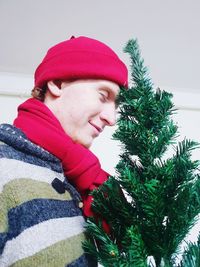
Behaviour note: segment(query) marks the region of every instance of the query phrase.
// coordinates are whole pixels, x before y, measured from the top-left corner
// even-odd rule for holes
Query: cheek
[[[74,108],[72,108],[66,115],[66,120],[70,126],[71,125],[73,127],[77,127],[82,125],[85,124],[88,120],[88,114],[86,110],[80,107],[81,108],[76,107]]]
[[[90,101],[92,102],[86,102],[83,106],[83,104],[78,106],[75,108],[73,108],[73,112],[71,112],[72,116],[76,116],[74,117],[81,119],[79,120],[87,119],[87,120],[94,116],[95,116],[99,113],[101,109],[99,105],[94,101]]]
[[[62,120],[64,120],[66,125],[67,124],[71,126],[80,126],[86,124],[92,117],[97,116],[100,112],[101,108],[101,104],[98,100],[94,98],[90,99],[86,98],[87,97],[79,98],[77,97],[76,101],[72,101],[67,103],[64,104],[66,105],[62,105],[63,108],[61,112],[62,112]]]

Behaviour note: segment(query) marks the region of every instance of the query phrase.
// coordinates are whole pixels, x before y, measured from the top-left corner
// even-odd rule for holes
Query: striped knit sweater
[[[0,266],[4,267],[8,266],[21,267],[41,266],[46,267],[59,267],[66,266],[70,267],[97,266],[93,263],[89,263],[82,249],[82,242],[84,239],[84,220],[81,209],[79,207],[80,201],[80,197],[77,191],[66,181],[60,161],[54,156],[40,147],[30,142],[20,130],[11,125],[5,124],[0,125]],[[55,178],[59,179],[65,190],[61,194],[51,185]]]

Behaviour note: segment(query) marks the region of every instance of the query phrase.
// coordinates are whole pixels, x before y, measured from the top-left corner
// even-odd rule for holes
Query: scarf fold
[[[88,149],[78,143],[74,143],[70,137],[65,133],[60,123],[54,115],[45,104],[38,100],[33,98],[30,98],[18,107],[18,115],[13,124],[18,128],[22,130],[31,141],[48,151],[55,156],[60,159],[63,167],[64,173],[67,178],[74,186],[81,195],[83,200],[83,212],[85,216],[89,217],[94,215],[91,209],[92,196],[89,195],[90,191],[96,188],[108,179],[109,174],[102,170],[98,158]]]

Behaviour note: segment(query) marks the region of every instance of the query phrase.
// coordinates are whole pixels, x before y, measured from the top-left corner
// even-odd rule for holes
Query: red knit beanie
[[[50,48],[47,53],[40,65],[37,68],[35,72],[35,86],[42,88],[48,81],[58,79],[62,80],[85,79],[104,79],[112,81],[120,85],[127,87],[128,85],[128,73],[127,69],[125,65],[119,58],[113,50],[103,43],[97,40],[82,36],[77,38],[72,37],[70,40],[64,41]]]

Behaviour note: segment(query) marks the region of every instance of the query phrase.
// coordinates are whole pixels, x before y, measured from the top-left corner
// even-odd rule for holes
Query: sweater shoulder
[[[58,172],[62,172],[62,166],[60,160],[50,153],[39,146],[33,143],[26,137],[22,131],[11,125],[7,124],[2,124],[0,127],[0,159],[4,158],[16,160],[32,164],[39,166],[48,168]]]

